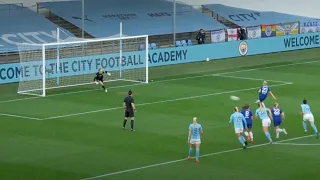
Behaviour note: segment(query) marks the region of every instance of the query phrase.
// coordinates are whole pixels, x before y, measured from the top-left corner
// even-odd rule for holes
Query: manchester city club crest
[[[272,27],[270,26],[266,26],[265,32],[266,36],[270,36],[272,33]]]
[[[239,48],[238,47],[240,55],[245,56],[247,54],[248,50],[248,45],[246,41],[242,41],[241,43],[240,41]]]
[[[252,38],[256,38],[257,34],[256,30],[253,30],[251,34]]]
[[[220,34],[217,34],[216,39],[217,42],[220,42]]]

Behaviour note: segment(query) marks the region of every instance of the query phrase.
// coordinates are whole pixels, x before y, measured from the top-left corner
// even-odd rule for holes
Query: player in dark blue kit
[[[275,129],[276,133],[276,137],[277,139],[279,138],[279,134],[282,133],[287,134],[286,130],[285,129],[281,129],[280,126],[281,125],[283,120],[284,120],[284,112],[279,108],[279,104],[277,103],[276,102],[271,110],[272,115]]]
[[[277,100],[273,93],[271,91],[268,85],[267,81],[264,81],[262,86],[260,87],[259,92],[259,96],[257,101],[255,102],[257,103],[261,103],[263,107],[265,107],[264,100],[267,100],[265,99],[269,96],[267,95],[270,94],[274,100]]]
[[[243,110],[241,112],[245,118],[245,121],[246,119],[248,129],[247,132],[243,133],[247,136],[247,141],[253,143],[253,134],[252,129],[253,121],[252,123],[253,118],[253,114],[251,110],[250,111],[249,106],[250,105],[246,104],[243,106]]]

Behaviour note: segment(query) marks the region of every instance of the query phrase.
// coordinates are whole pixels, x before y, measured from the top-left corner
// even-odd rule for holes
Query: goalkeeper
[[[94,76],[94,81],[97,85],[100,84],[105,91],[106,92],[108,92],[104,85],[104,79],[103,75],[105,72],[108,76],[112,75],[108,72],[103,70],[104,69],[99,69],[98,73],[97,71],[95,78]]]

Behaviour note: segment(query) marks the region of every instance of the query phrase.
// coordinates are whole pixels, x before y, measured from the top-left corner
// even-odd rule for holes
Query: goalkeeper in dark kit
[[[105,73],[109,76],[111,76],[111,73],[108,72],[103,70],[104,69],[99,69],[99,70],[96,74],[94,78],[94,82],[98,85],[99,83],[105,91],[106,92],[108,92],[104,85],[104,78],[103,74]]]

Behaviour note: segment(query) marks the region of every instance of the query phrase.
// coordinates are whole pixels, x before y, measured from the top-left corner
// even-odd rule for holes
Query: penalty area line
[[[289,84],[293,84],[293,82],[280,81],[276,80],[272,80],[264,79],[256,78],[244,77],[234,76],[220,75],[218,74],[213,76],[222,77],[228,78],[241,79],[246,80],[261,81],[273,82],[280,83]]]
[[[140,167],[126,170],[109,173],[103,174],[104,175],[95,176],[87,178],[81,179],[79,180],[89,180],[102,178],[114,175],[124,174],[125,173],[137,171],[150,168],[155,167],[181,162],[189,160],[186,158],[183,159],[180,159],[156,164],[145,166]],[[199,156],[201,157],[205,157],[217,155],[224,154],[228,153],[242,150],[243,151],[247,151],[240,148],[236,148],[238,149],[233,149],[222,151],[206,154]],[[302,136],[294,138],[287,139],[279,141],[277,142],[279,143],[291,141],[301,139],[311,137],[315,135],[310,135],[308,136]],[[263,143],[265,144],[261,144],[250,146],[249,145],[248,149],[251,149],[268,145],[273,146],[268,143]]]
[[[307,143],[274,143],[277,145],[282,145],[297,146],[320,146],[320,143],[315,143],[311,144]]]
[[[39,118],[31,117],[19,115],[10,114],[4,113],[0,113],[0,116],[3,116],[12,117],[24,119],[37,120],[42,120]]]

